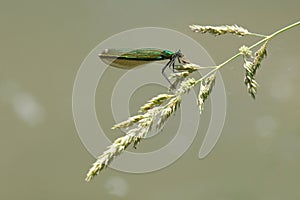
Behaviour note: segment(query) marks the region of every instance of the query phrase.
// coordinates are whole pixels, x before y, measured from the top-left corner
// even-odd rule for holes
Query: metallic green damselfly
[[[142,48],[140,49],[105,49],[99,56],[103,62],[111,66],[123,69],[131,69],[141,65],[156,61],[169,60],[167,64],[162,68],[162,73],[168,82],[172,85],[172,84],[166,75],[165,70],[167,67],[172,68],[173,72],[174,72],[175,63],[177,58],[179,63],[186,63],[187,61],[183,59],[183,55],[180,50],[173,52],[172,51],[153,48]]]

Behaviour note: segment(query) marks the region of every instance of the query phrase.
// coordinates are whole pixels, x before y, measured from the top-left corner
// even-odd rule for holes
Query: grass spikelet
[[[197,101],[200,113],[201,114],[204,108],[204,104],[206,100],[210,94],[214,85],[216,76],[217,75],[213,74],[212,75],[206,78],[202,81],[201,81],[199,94],[198,95],[198,99]]]
[[[159,129],[164,125],[167,120],[171,115],[171,114],[175,112],[180,105],[181,101],[181,96],[179,95],[177,95],[168,102],[161,111],[160,113],[159,119],[157,123],[157,128]]]
[[[215,36],[227,34],[233,34],[239,36],[244,36],[250,34],[250,32],[246,29],[237,25],[233,25],[217,26],[207,26],[193,25],[189,25],[190,29],[195,32],[205,33],[209,33],[215,35]]]
[[[113,126],[111,129],[123,128],[127,128],[138,122],[145,117],[143,116],[145,115],[137,115],[133,116],[129,118],[127,119],[129,120],[124,121]]]
[[[247,51],[245,47],[243,51],[242,47],[240,49],[244,56],[244,62],[243,66],[246,72],[245,74],[244,81],[245,85],[247,86],[247,90],[253,99],[255,99],[257,91],[258,84],[255,79],[255,77],[257,70],[260,66],[262,61],[267,54],[266,48],[267,46],[267,42],[266,42],[255,52],[255,56],[253,60],[254,61],[251,61],[247,60],[247,55],[246,57]],[[244,54],[243,52],[244,52],[246,53]]]
[[[175,96],[171,94],[159,94],[159,95],[153,98],[147,102],[147,103],[140,107],[139,113],[140,112],[145,112],[153,108],[154,107],[159,106],[165,102],[169,99]]]

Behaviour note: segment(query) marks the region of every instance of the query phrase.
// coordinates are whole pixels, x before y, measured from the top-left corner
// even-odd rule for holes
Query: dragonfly
[[[175,72],[175,67],[176,59],[180,63],[187,63],[188,61],[184,59],[184,55],[182,54],[180,50],[174,52],[167,50],[152,48],[142,48],[138,49],[105,49],[99,56],[102,61],[107,64],[114,67],[124,69],[132,69],[136,67],[156,61],[169,60],[167,64],[162,68],[162,74],[172,87],[172,84],[165,73],[166,68],[172,68],[173,72]]]

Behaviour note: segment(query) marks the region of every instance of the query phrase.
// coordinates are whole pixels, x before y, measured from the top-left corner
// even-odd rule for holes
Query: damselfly
[[[177,58],[178,63],[186,63],[187,61],[183,59],[183,55],[180,50],[173,52],[168,50],[164,50],[152,48],[142,48],[140,49],[105,49],[99,56],[103,62],[110,65],[114,67],[125,69],[131,69],[141,65],[156,61],[169,60],[167,64],[162,68],[162,73],[168,82],[172,85],[172,84],[166,75],[164,70],[168,67],[172,69],[174,73],[175,63]]]

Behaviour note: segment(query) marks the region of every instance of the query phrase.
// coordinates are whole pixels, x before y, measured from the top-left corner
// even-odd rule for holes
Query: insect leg
[[[169,66],[170,67],[173,63],[171,59],[162,69],[162,73],[165,78],[169,83],[172,87],[172,84],[165,73],[166,68]]]

